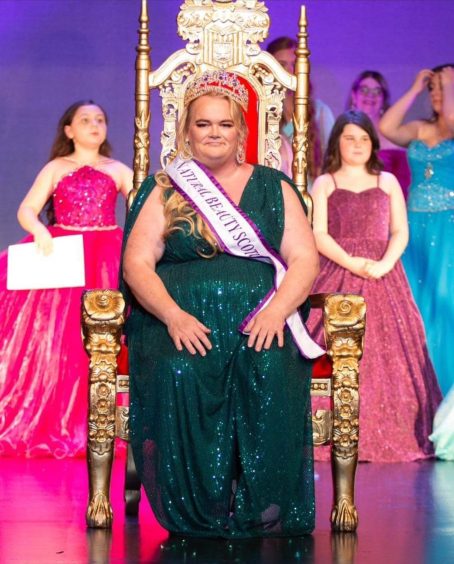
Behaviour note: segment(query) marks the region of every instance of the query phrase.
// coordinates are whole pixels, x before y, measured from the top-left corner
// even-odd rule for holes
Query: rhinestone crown
[[[248,91],[235,74],[227,71],[214,71],[204,73],[190,84],[186,90],[184,98],[184,102],[185,106],[195,99],[210,92],[214,92],[226,95],[235,100],[246,112],[248,105]]]

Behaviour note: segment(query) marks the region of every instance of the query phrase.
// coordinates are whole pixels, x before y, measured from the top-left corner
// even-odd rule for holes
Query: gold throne
[[[280,167],[280,140],[279,127],[286,88],[295,91],[293,158],[293,179],[311,211],[312,202],[307,192],[307,174],[309,66],[305,9],[301,9],[294,76],[285,71],[270,54],[260,48],[260,43],[268,36],[269,18],[264,2],[257,0],[185,0],[177,17],[178,33],[187,43],[186,48],[173,53],[157,70],[151,71],[147,6],[146,0],[142,0],[136,64],[136,107],[134,149],[134,195],[149,172],[150,89],[158,88],[162,101],[163,127],[161,135],[161,163],[163,167],[174,156],[177,118],[182,109],[184,92],[188,84],[203,72],[218,69],[235,72],[247,82],[257,101],[257,161],[273,168]],[[359,421],[359,363],[362,353],[365,324],[365,303],[361,296],[341,294],[311,296],[312,308],[322,308],[328,362],[316,364],[317,377],[312,379],[312,395],[329,397],[332,409],[317,410],[313,417],[314,445],[330,444],[333,476],[333,507],[331,515],[332,529],[338,531],[356,531],[358,519],[354,501],[354,484],[358,453]],[[92,290],[84,294],[82,308],[84,345],[90,358],[88,443],[87,454],[89,474],[89,504],[87,512],[88,527],[107,528],[112,526],[112,511],[109,499],[110,479],[115,436],[128,440],[128,405],[117,405],[117,398],[129,390],[128,375],[119,375],[117,358],[121,350],[121,330],[124,322],[125,306],[122,295],[116,290]],[[140,484],[136,477],[131,453],[128,449],[126,488],[127,513],[136,514],[140,495]]]

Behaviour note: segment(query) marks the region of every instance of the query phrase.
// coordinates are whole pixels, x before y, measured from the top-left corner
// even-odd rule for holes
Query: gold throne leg
[[[362,356],[366,306],[363,296],[347,295],[329,295],[325,303],[325,328],[328,353],[333,361],[333,421],[332,454],[333,484],[334,501],[331,516],[331,523],[333,531],[355,531],[358,524],[358,516],[354,501],[355,474],[358,460],[359,418],[359,361]]]
[[[114,450],[116,395],[116,375],[117,367],[116,358],[120,351],[121,332],[124,322],[125,303],[120,292],[111,290],[92,290],[84,293],[82,304],[82,330],[85,349],[90,358],[89,379],[89,411],[87,456],[89,480],[89,503],[86,516],[87,526],[97,528],[110,528],[112,524],[112,510],[109,498],[111,472]]]

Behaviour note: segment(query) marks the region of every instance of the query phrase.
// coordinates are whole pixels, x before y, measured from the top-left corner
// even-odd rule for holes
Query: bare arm
[[[121,177],[120,191],[126,199],[133,186],[133,170],[123,163],[119,163],[120,167],[120,179]]]
[[[407,112],[413,104],[418,95],[424,90],[433,75],[432,71],[428,69],[424,69],[419,72],[414,83],[408,91],[392,106],[387,110],[381,119],[379,124],[379,128],[382,134],[388,139],[394,143],[401,146],[407,146],[410,142],[418,137],[419,129],[422,123],[421,121],[414,121],[404,124],[402,123]]]
[[[450,131],[452,136],[454,136],[454,69],[451,67],[445,67],[440,73],[440,77],[443,94],[443,116],[447,126]]]
[[[161,190],[158,185],[153,191],[144,205],[128,239],[123,260],[123,272],[124,278],[136,298],[143,307],[166,325],[169,333],[176,347],[180,352],[185,347],[192,354],[198,352],[204,357],[207,349],[211,349],[211,345],[206,335],[211,331],[193,316],[182,310],[169,294],[162,281],[155,271],[156,266],[163,254],[164,248],[163,234],[165,227],[165,222],[161,197]]]
[[[282,182],[282,186],[285,210],[285,226],[280,249],[280,254],[287,264],[288,269],[280,286],[272,300],[248,325],[245,330],[250,333],[247,346],[255,346],[255,350],[259,352],[262,348],[269,349],[275,336],[277,336],[279,346],[283,346],[284,342],[283,332],[286,318],[304,302],[308,295],[319,270],[319,259],[312,231],[298,197],[287,183]]]
[[[380,179],[383,186],[388,192],[390,197],[390,238],[385,252],[381,260],[377,261],[370,260],[366,266],[366,270],[371,278],[378,279],[390,272],[403,253],[408,243],[408,226],[406,206],[401,187],[393,174],[383,172]]]
[[[52,238],[46,226],[39,220],[39,215],[46,203],[52,193],[55,168],[53,160],[45,166],[40,172],[36,178],[31,188],[18,208],[17,217],[20,225],[34,237],[38,250],[47,255],[52,252]]]
[[[356,275],[364,278],[368,277],[365,267],[368,259],[361,257],[352,257],[340,246],[328,232],[328,198],[333,190],[332,179],[327,175],[323,175],[316,180],[313,187],[312,194],[314,206],[313,229],[318,251],[332,261]]]

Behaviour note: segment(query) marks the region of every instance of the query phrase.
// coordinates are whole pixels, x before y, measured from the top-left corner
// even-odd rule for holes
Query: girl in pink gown
[[[20,242],[35,242],[38,252],[51,253],[53,238],[77,234],[83,234],[85,269],[85,287],[14,291],[6,289],[8,251],[0,253],[0,417],[0,456],[51,456],[58,457],[85,455],[87,434],[88,358],[83,348],[80,325],[81,296],[85,289],[117,286],[122,230],[115,224],[115,204],[119,192],[126,196],[132,185],[132,171],[125,165],[110,158],[110,147],[106,139],[106,116],[103,110],[91,101],[74,103],[64,114],[60,120],[50,162],[41,170],[19,209],[18,217],[21,224],[30,234]],[[47,227],[40,221],[39,214],[46,204],[50,223]]]
[[[364,354],[360,366],[360,424],[359,459],[363,461],[397,462],[424,459],[433,455],[433,449],[428,437],[431,432],[434,413],[441,400],[441,395],[431,362],[428,355],[422,321],[412,296],[400,259],[408,240],[408,230],[404,197],[396,179],[391,173],[381,172],[377,157],[378,139],[370,119],[363,112],[347,111],[337,119],[330,138],[324,165],[325,173],[316,180],[313,191],[314,209],[314,233],[319,251],[322,256],[320,273],[313,288],[313,292],[336,292],[360,294],[366,298],[367,316]],[[311,316],[307,325],[319,340],[323,339],[321,319]],[[329,454],[322,448],[315,451],[316,458],[326,460]]]

